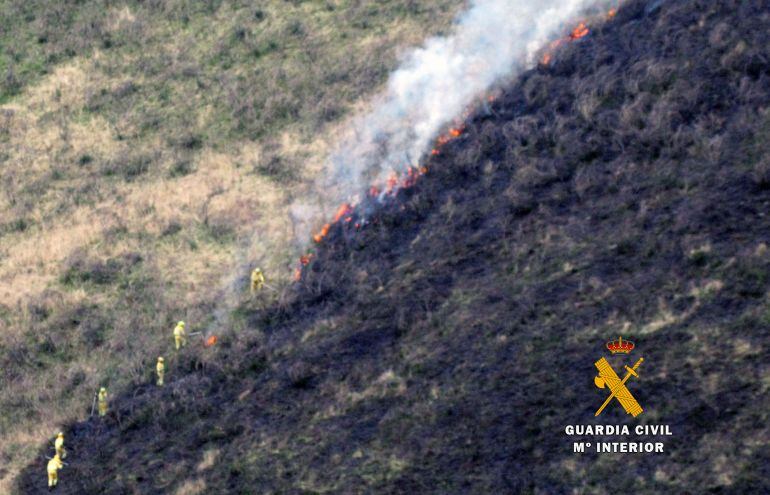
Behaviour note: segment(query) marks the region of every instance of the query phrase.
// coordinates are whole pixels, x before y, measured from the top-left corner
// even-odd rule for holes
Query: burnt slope
[[[551,65],[531,71],[508,87],[487,113],[474,116],[465,134],[429,161],[430,173],[379,210],[359,233],[334,228],[298,285],[269,310],[241,309],[252,331],[228,339],[211,355],[188,352],[171,361],[170,383],[163,391],[141,383],[116,398],[107,421],[88,420],[70,428],[71,463],[61,474],[61,493],[571,493],[574,488],[590,492],[760,493],[768,491],[768,329],[770,325],[770,207],[770,113],[770,70],[767,37],[770,19],[762,2],[629,2],[613,20],[557,55]],[[621,332],[635,341],[645,361],[633,390],[647,412],[633,421],[613,406],[596,421],[592,415],[603,395],[591,381],[604,340]],[[573,424],[671,424],[664,455],[574,455],[563,426]],[[42,460],[19,478],[19,493],[44,491]]]

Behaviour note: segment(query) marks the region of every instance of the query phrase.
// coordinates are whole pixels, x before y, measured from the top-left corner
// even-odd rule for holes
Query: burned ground
[[[359,232],[351,224],[335,225],[297,283],[271,308],[243,307],[237,312],[251,331],[225,335],[220,346],[202,353],[191,349],[170,360],[169,385],[162,390],[138,381],[115,397],[107,420],[91,419],[68,427],[69,464],[61,473],[60,493],[547,493],[631,491],[643,493],[760,493],[768,491],[768,329],[770,325],[770,175],[767,156],[770,139],[770,57],[767,40],[770,16],[762,2],[710,1],[628,2],[613,19],[556,54],[553,60],[509,84],[488,110],[471,117],[464,134],[427,161],[429,173],[380,207]],[[637,423],[672,425],[664,455],[574,455],[563,427],[569,424],[620,424],[628,421],[619,407],[609,407],[598,420],[592,414],[604,398],[591,381],[605,340],[619,334],[637,342],[633,356],[646,358],[632,389],[645,410]],[[19,493],[45,491],[42,459],[18,478]]]

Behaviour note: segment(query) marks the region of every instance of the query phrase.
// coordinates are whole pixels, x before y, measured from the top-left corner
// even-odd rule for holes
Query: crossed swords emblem
[[[625,368],[627,372],[622,381],[604,357],[594,363],[600,374],[594,378],[594,382],[597,387],[602,388],[608,387],[611,393],[594,415],[597,416],[603,411],[613,398],[617,399],[626,412],[634,417],[638,416],[643,410],[641,406],[628,389],[625,384],[632,375],[638,378],[638,375],[636,371],[643,362],[643,357],[639,359],[632,368],[626,365]]]

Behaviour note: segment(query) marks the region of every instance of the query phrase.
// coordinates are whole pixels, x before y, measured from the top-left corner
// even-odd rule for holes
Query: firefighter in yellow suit
[[[176,348],[178,351],[182,347],[186,345],[186,338],[185,325],[184,321],[179,321],[174,329],[173,334],[175,342]]]
[[[63,432],[59,432],[56,439],[54,444],[56,455],[62,459],[66,458],[66,450],[64,447],[64,436]]]
[[[165,366],[163,357],[158,357],[156,366],[157,378],[157,386],[163,386],[164,382]]]
[[[58,454],[57,454],[51,459],[50,459],[47,465],[48,483],[49,488],[56,487],[58,480],[58,470],[62,468],[63,464]]]
[[[98,394],[98,410],[99,416],[105,416],[107,412],[108,407],[107,398],[107,391],[105,387],[101,387]]]
[[[260,268],[258,267],[252,271],[251,276],[251,293],[253,294],[262,289],[265,282],[265,278]]]

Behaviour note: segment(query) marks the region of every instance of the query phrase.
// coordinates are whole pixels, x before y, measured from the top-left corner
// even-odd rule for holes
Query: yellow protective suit
[[[173,332],[176,348],[178,351],[182,347],[186,345],[186,340],[185,323],[181,320],[176,326]]]
[[[64,434],[60,432],[57,437],[54,444],[56,455],[62,459],[66,458],[66,450],[64,447]]]
[[[265,278],[260,268],[255,268],[251,274],[251,290],[252,294],[262,289],[265,282]]]
[[[99,416],[105,416],[107,412],[108,407],[107,398],[107,392],[106,388],[102,387],[99,392],[98,397],[98,410]]]
[[[61,460],[57,454],[47,463],[48,485],[49,487],[53,487],[57,485],[58,479],[58,470],[62,468],[63,464]]]
[[[157,386],[163,386],[164,382],[165,366],[163,357],[159,357],[156,365],[157,379]]]

